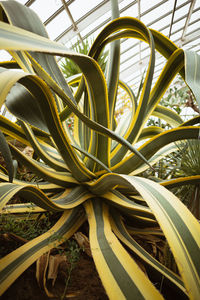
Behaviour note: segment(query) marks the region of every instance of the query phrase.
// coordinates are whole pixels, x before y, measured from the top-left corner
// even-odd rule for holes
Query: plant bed
[[[84,299],[93,300],[107,300],[108,298],[102,285],[94,264],[93,260],[86,255],[87,254],[82,253],[79,260],[77,262],[75,267],[72,271],[68,287],[66,291],[66,297],[63,299],[69,299],[80,300]],[[41,300],[50,299],[45,293],[45,291],[40,288],[36,279],[36,265],[35,263],[27,269],[12,285],[3,295],[1,298],[3,300],[10,300],[14,299],[19,300]],[[52,299],[61,299],[66,285],[66,278],[68,271],[68,266],[63,263],[60,267],[57,279],[53,288],[52,287],[50,282],[47,283],[49,290],[56,296]]]

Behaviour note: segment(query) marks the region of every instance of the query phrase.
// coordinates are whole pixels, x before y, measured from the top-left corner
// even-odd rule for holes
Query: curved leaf
[[[3,157],[5,161],[8,172],[9,177],[9,181],[12,182],[13,180],[14,169],[13,162],[10,150],[4,135],[3,134],[0,129],[0,150],[1,154]]]
[[[3,11],[7,18],[8,23],[9,23],[20,28],[25,29],[29,31],[37,34],[48,39],[48,35],[45,28],[43,24],[35,12],[17,2],[9,2],[1,1],[0,5],[1,11]],[[47,54],[39,53],[32,53],[33,56],[38,62],[50,75],[62,88],[71,100],[76,104],[76,103],[62,73],[59,68],[57,63],[54,57]],[[20,57],[16,61],[20,64],[24,61]],[[16,54],[21,55],[17,51]],[[2,16],[0,19],[2,22]],[[22,66],[23,69],[23,63]],[[16,13],[17,10],[17,15]]]
[[[35,160],[28,157],[21,152],[14,146],[11,144],[9,144],[11,151],[12,154],[23,164],[29,168],[36,174],[44,179],[48,180],[50,182],[54,183],[63,187],[67,187],[71,184],[78,184],[77,180],[73,177],[71,173],[67,172],[59,172],[47,167],[47,166],[42,163],[35,161]]]
[[[85,203],[85,207],[88,217],[90,228],[90,241],[92,254],[94,258],[95,264],[100,276],[101,276],[102,282],[110,299],[147,299],[150,294],[152,298],[157,299],[163,299],[163,298],[140,269],[134,261],[121,245],[112,232],[109,219],[108,208],[105,204],[101,205],[101,199],[96,198],[92,201],[88,201]]]
[[[183,121],[179,115],[172,110],[163,106],[159,105],[157,105],[155,109],[152,113],[152,115],[164,120],[172,126],[175,127],[180,125],[184,122]]]
[[[0,260],[0,295],[2,295],[7,288],[35,261],[43,254],[46,252],[62,243],[73,235],[73,234],[82,224],[86,220],[82,213],[80,213],[80,209],[77,208],[72,210],[66,211],[53,227],[48,231],[40,236],[20,247]]]
[[[177,187],[179,186],[186,185],[190,184],[195,185],[200,183],[200,175],[193,175],[195,176],[191,176],[176,178],[172,179],[161,182],[160,183],[161,185],[166,187],[169,188]]]
[[[174,129],[168,130],[164,132],[159,134],[143,144],[142,146],[138,148],[138,152],[139,151],[148,159],[154,155],[157,151],[166,145],[172,142],[184,139],[198,139],[200,127],[196,126],[192,127],[193,126],[190,126],[186,127],[179,127]],[[134,154],[130,154],[129,156],[116,165],[110,168],[112,172],[128,174],[134,172],[132,171],[137,171],[137,168],[141,166],[141,164],[138,160],[138,159]]]
[[[198,71],[197,71],[200,67],[200,55],[197,54],[197,53],[190,51],[184,51],[185,59],[185,79],[188,85],[191,89],[197,101],[199,106],[200,106],[200,91],[199,87],[200,83],[200,76]]]
[[[171,248],[182,278],[189,296],[193,299],[197,299],[200,292],[200,269],[199,265],[200,245],[200,225],[195,217],[190,212],[183,203],[170,192],[163,187],[156,183],[147,179],[139,177],[133,177],[125,175],[107,174],[102,177],[99,181],[90,185],[90,189],[97,194],[99,193],[99,189],[109,189],[117,185],[124,186],[130,190],[136,189],[142,196],[154,213],[164,233]]]
[[[34,186],[30,185],[19,185],[7,183],[0,183],[0,209],[2,210],[3,208],[13,196],[17,195],[21,196],[25,199],[29,199],[29,201],[42,208],[45,210],[54,211],[52,212],[61,211],[73,208],[79,205],[87,199],[93,196],[84,189],[84,188],[80,186],[76,187],[71,190],[66,190],[58,196],[52,198],[48,197],[39,189]],[[35,206],[32,206],[33,211]],[[18,208],[19,210],[19,205]]]
[[[40,182],[40,181],[35,183],[33,182],[27,182],[22,180],[14,179],[13,178],[13,183],[17,185],[21,185],[26,186],[32,185],[40,189],[45,192],[49,192],[51,193],[58,192],[62,190],[63,190],[63,188],[62,186],[47,182]],[[0,172],[0,182],[9,182],[9,180],[8,176]]]
[[[25,123],[20,121],[18,121],[21,126],[26,134],[26,136],[34,150],[40,158],[41,159],[51,167],[58,171],[69,171],[61,158],[55,148],[54,148],[49,145],[38,141],[30,127]],[[56,154],[56,159],[55,157]]]
[[[147,264],[157,272],[158,278],[162,279],[162,274],[166,278],[171,281],[171,283],[177,287],[185,293],[185,288],[181,279],[181,278],[174,273],[154,258],[135,241],[130,235],[126,229],[118,213],[112,211],[112,217],[113,221],[112,224],[112,228],[119,239],[126,245],[139,257]],[[143,233],[143,231],[140,232]],[[149,235],[149,230],[148,233]]]

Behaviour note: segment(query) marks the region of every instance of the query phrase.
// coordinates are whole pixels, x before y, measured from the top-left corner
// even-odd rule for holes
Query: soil
[[[89,300],[107,300],[108,298],[104,289],[102,285],[94,264],[93,259],[88,256],[84,253],[82,253],[79,260],[76,265],[72,272],[70,277],[70,281],[68,286],[65,299],[82,300],[86,299]],[[36,266],[37,265],[33,264],[20,276],[2,296],[0,300],[29,300],[45,300],[50,298],[46,296],[45,292],[40,289],[37,282],[35,274],[36,274]],[[61,266],[61,269],[56,280],[54,288],[48,289],[52,292],[58,296],[50,299],[60,299],[63,293],[65,288],[66,276],[64,276],[65,268],[67,266]]]

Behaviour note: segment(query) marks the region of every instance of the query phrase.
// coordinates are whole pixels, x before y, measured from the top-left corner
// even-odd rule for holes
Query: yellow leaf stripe
[[[47,182],[27,182],[22,180],[14,179],[13,178],[13,183],[19,185],[27,186],[32,185],[40,189],[45,192],[57,192],[63,190],[63,188],[62,186]],[[0,182],[8,182],[9,180],[8,176],[0,172]]]
[[[90,241],[91,249],[95,263],[103,284],[110,299],[140,299],[163,299],[163,298],[140,269],[134,261],[121,245],[113,233],[112,233],[109,219],[108,208],[105,204],[102,204],[101,199],[94,198],[92,203],[90,200],[85,203],[85,207],[88,217],[90,228]]]
[[[200,292],[200,268],[199,264],[200,246],[200,225],[193,215],[190,212],[173,194],[156,183],[143,178],[127,176],[123,174],[123,178],[137,189],[146,201],[154,213],[165,235],[172,250],[181,275],[188,293],[191,299],[198,299]]]
[[[74,178],[70,172],[60,172],[56,171],[53,169],[48,167],[43,163],[38,162],[35,160],[25,155],[21,152],[14,146],[10,144],[9,144],[11,151],[12,154],[23,164],[28,167],[36,174],[46,180],[50,182],[61,186],[62,187],[67,187],[71,184],[76,184],[78,183],[76,179]]]
[[[13,196],[17,194],[25,199],[27,199],[43,209],[52,211],[56,212],[57,211],[61,211],[75,207],[79,205],[93,196],[85,189],[81,186],[76,187],[71,190],[67,189],[60,195],[56,197],[52,198],[48,197],[39,189],[32,185],[26,186],[7,183],[0,183],[1,190],[0,191],[0,211],[4,207]],[[18,211],[20,207],[18,204]],[[6,206],[5,209],[9,209]],[[24,208],[24,205],[21,206]],[[34,205],[32,208],[34,209]]]
[[[132,213],[132,214],[146,217],[151,218],[153,217],[153,214],[149,208],[145,206],[138,204],[132,200],[131,200],[122,194],[118,191],[117,190],[113,190],[113,191],[102,194],[101,197],[105,199],[109,202],[115,206],[115,204],[118,208],[122,209],[124,208],[126,212]]]
[[[66,211],[54,226],[49,230],[45,233],[22,246],[17,249],[0,260],[0,295],[2,295],[7,288],[36,260],[43,254],[46,252],[62,243],[73,235],[82,224],[85,220],[83,213],[81,213],[80,209],[75,209]]]
[[[192,184],[196,185],[194,184],[199,184],[200,182],[200,175],[193,175],[195,176],[190,176],[177,178],[168,180],[160,183],[163,187],[164,186],[168,188],[171,188],[184,185]]]
[[[147,203],[153,212],[165,235],[171,248],[189,296],[193,299],[198,299],[198,295],[200,294],[200,268],[199,264],[200,246],[200,225],[196,219],[179,199],[174,196],[173,194],[157,183],[141,177],[133,177],[125,175],[107,174],[95,182],[88,184],[90,190],[97,194],[103,190],[110,189],[117,186],[123,186],[130,190],[130,191],[136,189]]]
[[[154,258],[135,241],[130,235],[125,227],[125,226],[119,214],[115,211],[113,212],[112,213],[112,228],[114,232],[120,240],[124,243],[136,254],[146,263],[155,269],[158,273],[163,275],[169,280],[177,287],[185,293],[186,291],[182,281],[180,277],[167,268],[162,264]],[[141,234],[143,234],[145,229],[141,229]],[[152,230],[153,234],[157,234],[156,232]],[[149,234],[148,229],[146,230],[148,233],[146,234]],[[157,233],[163,235],[162,234],[159,232]]]
[[[44,142],[40,142],[38,141],[30,127],[25,123],[24,122],[20,122],[21,125],[31,145],[39,157],[48,165],[58,171],[69,171],[67,168],[65,163],[64,162],[60,162],[58,158],[58,152],[56,159],[51,155],[52,153],[53,148],[47,144],[46,143],[46,146]]]
[[[167,130],[157,135],[146,142],[141,146],[138,149],[146,159],[148,159],[164,146],[172,142],[184,139],[197,139],[199,135],[199,131],[200,127],[196,126],[192,127],[193,126],[183,127],[182,126],[177,128]],[[122,161],[110,168],[112,172],[119,173],[123,173],[128,174],[134,171],[139,167],[141,166],[141,163],[138,159],[134,154],[131,154],[124,159]]]

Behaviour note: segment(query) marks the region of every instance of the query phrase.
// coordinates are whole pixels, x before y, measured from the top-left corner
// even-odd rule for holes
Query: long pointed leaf
[[[9,177],[9,181],[12,182],[13,180],[14,169],[13,162],[10,150],[4,135],[3,134],[0,129],[0,150],[1,154],[3,157],[5,161],[8,172]]]
[[[80,214],[80,209],[75,209],[65,212],[55,225],[49,231],[27,243],[9,254],[0,260],[0,295],[2,295],[7,288],[35,261],[43,254],[46,252],[62,243],[73,235],[73,234],[81,225],[85,219],[83,215],[84,214]]]
[[[91,249],[97,269],[102,279],[103,284],[110,299],[147,299],[150,294],[152,299],[163,299],[163,298],[140,269],[134,261],[125,250],[111,231],[107,205],[101,204],[101,199],[96,199],[86,202],[85,207],[89,218],[90,232],[90,237]]]

